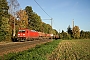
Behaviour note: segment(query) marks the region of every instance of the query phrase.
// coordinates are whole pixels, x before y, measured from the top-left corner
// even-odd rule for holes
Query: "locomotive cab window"
[[[19,30],[19,32],[24,33],[25,33],[25,30]]]

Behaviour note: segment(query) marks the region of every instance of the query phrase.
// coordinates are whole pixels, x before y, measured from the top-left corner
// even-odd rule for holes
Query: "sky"
[[[51,25],[51,21],[49,20],[42,20],[45,19],[49,19],[53,18],[52,22],[52,26],[54,30],[55,28],[58,32],[60,29],[60,33],[62,30],[67,31],[68,26],[70,25],[71,29],[72,27],[72,21],[74,18],[74,25],[79,26],[80,30],[89,31],[90,31],[90,0],[36,0],[41,7],[45,10],[45,12],[40,8],[34,0],[18,0],[19,4],[20,4],[20,8],[23,9],[25,9],[26,6],[31,6],[34,12],[36,13],[41,17],[42,21],[46,23]],[[49,15],[46,14],[47,12],[48,14]]]

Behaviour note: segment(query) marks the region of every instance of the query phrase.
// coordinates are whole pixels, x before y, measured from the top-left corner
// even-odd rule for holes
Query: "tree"
[[[26,13],[27,11],[28,19],[28,25],[29,29],[32,29],[32,26],[30,26],[34,24],[32,24],[33,22],[32,23],[33,19],[32,21],[33,14],[33,11],[31,6],[27,6],[26,8],[25,6]]]
[[[68,35],[69,33],[72,37],[72,30],[70,26],[70,24],[67,29]]]
[[[17,12],[17,16],[19,21],[20,21],[19,26],[21,28],[27,28],[28,24],[28,16],[25,10],[19,10],[21,11]]]
[[[52,30],[51,26],[50,25],[43,22],[42,23],[42,28],[41,26],[42,32],[46,33],[55,33],[56,35],[56,31]],[[52,31],[53,32],[51,32],[51,31]]]
[[[72,37],[72,30],[70,26],[70,24],[67,29],[68,37],[68,39],[71,39]]]
[[[15,20],[15,36],[17,36],[19,28],[20,28],[20,20],[18,20],[12,15],[11,14],[9,20],[9,24],[11,27],[11,33],[12,31],[11,35],[13,39],[13,37],[14,25],[14,18]]]
[[[37,31],[41,31],[42,22],[40,16],[39,16],[35,13],[33,13],[31,23],[30,24],[32,29],[36,30]]]
[[[42,32],[47,33],[48,33],[47,24],[43,22],[42,23],[42,27],[41,25]]]
[[[38,31],[42,31],[42,22],[40,16],[38,16],[34,11],[33,13],[32,7],[28,6],[25,8],[25,9],[27,13],[28,17],[28,28],[34,30]]]
[[[9,17],[8,12],[9,6],[8,8],[7,1],[5,0],[0,0],[0,27],[2,23],[2,17]]]
[[[10,28],[11,30],[11,28],[9,24],[9,18],[8,9],[9,9],[8,5],[7,0],[0,0],[0,41],[4,40],[8,40],[6,39],[10,40],[11,32]]]
[[[46,24],[47,28],[47,33],[51,33],[49,34],[53,33],[51,32],[52,30],[51,26],[48,24]]]
[[[7,17],[8,18],[9,17],[8,12],[9,7],[7,1],[8,0],[0,0],[0,16]]]
[[[83,39],[90,39],[90,31],[85,31],[81,30],[80,34],[80,38]]]
[[[53,29],[52,32],[54,35],[58,35],[58,33],[56,29]]]
[[[11,38],[11,27],[8,23],[9,19],[4,17],[2,17],[2,22],[3,24],[1,26],[1,31],[3,32],[2,37],[3,35],[4,40],[8,40],[6,39],[10,40]]]
[[[76,39],[80,38],[80,30],[78,26],[74,26],[72,30],[73,36],[73,38],[77,38]]]
[[[81,39],[85,38],[85,33],[82,29],[80,33],[80,37]]]
[[[67,34],[66,31],[65,33],[63,29],[61,33],[61,38],[63,39],[67,39]]]

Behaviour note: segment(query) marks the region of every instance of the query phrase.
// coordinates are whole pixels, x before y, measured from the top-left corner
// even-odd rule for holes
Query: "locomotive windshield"
[[[25,30],[19,30],[19,32],[24,33],[25,33]]]

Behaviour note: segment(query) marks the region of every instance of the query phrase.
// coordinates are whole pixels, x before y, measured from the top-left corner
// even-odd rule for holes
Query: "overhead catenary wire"
[[[36,0],[34,0],[41,9],[51,18],[53,18],[44,10]]]
[[[34,0],[37,4],[47,15],[47,17],[48,15],[51,19],[43,19],[46,20],[51,20],[51,27],[52,29],[52,17],[44,10],[36,0]],[[52,34],[52,31],[51,32]],[[52,39],[52,38],[51,37],[51,39]]]

